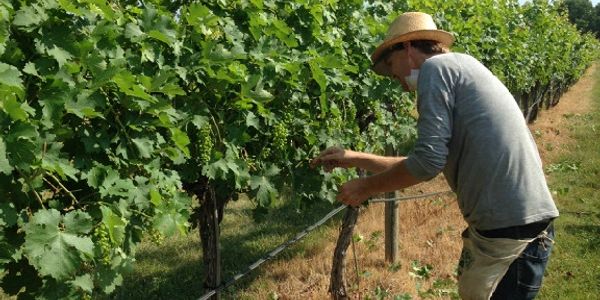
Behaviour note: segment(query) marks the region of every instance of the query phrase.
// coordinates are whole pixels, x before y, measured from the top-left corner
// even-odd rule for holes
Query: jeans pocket
[[[536,239],[529,244],[520,257],[516,260],[518,271],[517,270],[518,277],[517,279],[519,288],[525,293],[532,292],[537,292],[540,288],[548,260],[553,244],[552,240],[545,236]]]

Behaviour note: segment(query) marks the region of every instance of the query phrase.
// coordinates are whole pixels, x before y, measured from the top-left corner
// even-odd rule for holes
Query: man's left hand
[[[336,198],[339,201],[343,203],[354,207],[358,206],[368,199],[371,195],[369,188],[368,181],[364,178],[359,178],[357,179],[351,180],[345,183],[339,188],[339,192]]]

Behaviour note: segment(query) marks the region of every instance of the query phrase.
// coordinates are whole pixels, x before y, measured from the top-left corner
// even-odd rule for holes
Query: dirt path
[[[462,245],[460,234],[466,226],[458,209],[455,198],[450,195],[431,199],[399,203],[400,211],[399,264],[392,267],[384,261],[384,229],[383,204],[375,204],[363,210],[355,232],[364,238],[361,242],[356,243],[356,254],[360,272],[363,273],[358,282],[355,274],[353,254],[350,247],[346,272],[352,297],[356,299],[373,294],[378,287],[392,295],[408,293],[415,296],[419,285],[421,293],[428,290],[435,281],[441,288],[435,288],[432,292],[444,294],[444,281],[455,281],[455,269]],[[262,283],[254,291],[252,286],[245,294],[251,298],[268,299],[273,292],[281,299],[328,299],[329,275],[333,251],[338,234],[337,230],[332,230],[328,235],[330,242],[325,246],[303,256],[284,261],[278,261],[267,266],[264,274],[270,278],[261,278]],[[570,115],[582,114],[589,110],[593,80],[592,73],[598,71],[598,63],[586,72],[580,81],[561,97],[559,104],[550,110],[542,112],[538,119],[530,128],[535,138],[543,160],[546,163],[560,153],[562,145],[568,142],[569,138],[564,123]],[[404,191],[403,195],[412,195],[449,189],[445,181],[441,176],[433,180]],[[431,265],[430,280],[420,279],[411,274],[414,266]]]

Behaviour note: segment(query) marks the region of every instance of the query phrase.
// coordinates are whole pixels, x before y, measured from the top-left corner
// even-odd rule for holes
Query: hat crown
[[[397,17],[389,27],[387,34],[384,40],[375,50],[371,56],[371,60],[373,63],[372,69],[378,74],[387,76],[391,76],[389,65],[382,59],[387,50],[394,45],[402,42],[420,40],[428,40],[437,42],[449,48],[454,43],[454,38],[452,34],[442,30],[438,30],[436,25],[431,16],[425,13],[417,12],[407,12]]]
[[[387,32],[385,40],[389,40],[402,35],[412,32],[424,30],[437,30],[437,27],[431,16],[425,13],[417,12],[408,12],[403,14],[396,18],[390,26]]]

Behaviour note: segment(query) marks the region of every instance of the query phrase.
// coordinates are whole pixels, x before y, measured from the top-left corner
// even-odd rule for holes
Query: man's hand
[[[358,156],[357,152],[350,150],[345,150],[339,147],[330,147],[322,152],[319,156],[313,159],[310,164],[312,168],[320,165],[324,166],[325,171],[329,172],[338,167],[345,168],[358,167],[354,165]],[[358,206],[361,204],[374,194],[373,190],[374,188],[367,178],[359,178],[347,182],[340,186],[336,199],[344,204],[352,206]]]
[[[321,152],[319,156],[312,160],[310,164],[313,168],[319,165],[323,165],[326,172],[331,172],[335,167],[348,168],[353,167],[350,162],[350,156],[349,154],[353,152],[339,147],[331,147]]]
[[[354,207],[358,206],[368,199],[371,195],[370,188],[367,179],[363,178],[359,178],[357,179],[351,180],[343,184],[339,189],[336,199],[344,204],[349,205]]]

